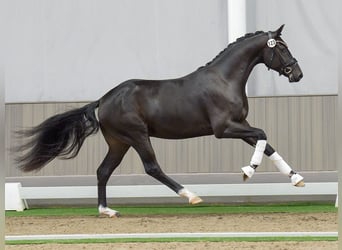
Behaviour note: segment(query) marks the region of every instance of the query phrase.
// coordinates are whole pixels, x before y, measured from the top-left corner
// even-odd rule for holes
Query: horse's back
[[[145,127],[147,133],[152,136],[167,138],[184,138],[210,134],[212,133],[208,119],[204,110],[202,98],[198,88],[196,89],[196,82],[191,82],[186,78],[178,78],[180,79],[162,80],[139,80],[137,79],[129,80],[119,85],[110,91],[100,100],[99,113],[100,123],[106,124],[114,129],[141,129]]]

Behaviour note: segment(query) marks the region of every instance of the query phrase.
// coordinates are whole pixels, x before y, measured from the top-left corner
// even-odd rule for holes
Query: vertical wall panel
[[[291,98],[289,101],[288,106],[289,114],[288,118],[289,124],[289,129],[286,134],[287,134],[288,138],[289,150],[288,155],[283,154],[283,157],[288,160],[291,165],[296,167],[298,169],[302,169],[303,166],[300,161],[300,155],[302,154],[300,144],[300,136],[301,132],[300,127],[300,119],[301,115],[299,107],[299,99],[295,98]],[[284,141],[286,138],[283,137]]]
[[[249,98],[250,112],[248,118],[249,123],[253,126],[261,128],[266,132],[269,142],[295,170],[301,171],[322,170],[336,170],[335,153],[335,146],[336,96],[309,96],[305,97],[275,97]],[[218,140],[213,135],[199,138],[180,140],[167,140],[152,138],[152,143],[155,149],[158,161],[166,173],[209,173],[240,172],[240,168],[248,164],[254,149],[241,140],[225,139]],[[66,161],[58,160],[53,161],[46,167],[36,173],[22,173],[17,170],[13,160],[14,154],[7,150],[6,159],[6,176],[39,175],[51,176],[68,175],[93,175],[107,152],[107,146],[100,132],[98,134],[90,137],[86,140],[78,156],[74,159]],[[13,131],[19,129],[36,125],[52,115],[69,109],[83,106],[86,103],[41,103],[37,104],[6,104],[6,147],[10,148],[22,141],[15,138]],[[130,148],[115,174],[136,174],[145,173],[142,164],[136,152]],[[259,171],[272,172],[277,170],[265,156]]]
[[[311,127],[311,142],[312,162],[313,162],[318,166],[323,165],[323,156],[320,152],[324,153],[321,142],[323,142],[323,106],[322,97],[318,97],[316,101],[311,101],[311,110],[312,108],[311,115],[311,121],[310,119]]]
[[[323,126],[323,137],[322,146],[323,154],[322,152],[323,160],[323,166],[336,166],[335,170],[337,167],[335,160],[336,158],[336,141],[336,116],[337,98],[331,98],[329,99],[325,99],[323,102],[323,120],[322,118]],[[335,119],[332,119],[332,117],[335,117]]]

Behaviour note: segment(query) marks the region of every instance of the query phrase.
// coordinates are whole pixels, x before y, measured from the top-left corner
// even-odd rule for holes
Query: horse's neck
[[[222,55],[222,57],[212,66],[216,67],[216,70],[220,72],[221,76],[223,76],[227,82],[233,82],[239,84],[241,88],[245,88],[246,83],[249,76],[252,70],[256,64],[262,62],[261,57],[261,51],[264,45],[259,42],[260,44],[251,45],[246,42],[242,42],[241,44],[237,44],[235,48],[233,48]]]

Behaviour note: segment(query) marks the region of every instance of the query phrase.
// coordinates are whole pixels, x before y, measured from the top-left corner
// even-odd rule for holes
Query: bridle
[[[293,56],[289,62],[285,62],[285,61],[280,53],[276,50],[276,46],[279,44],[281,44],[287,48],[288,48],[287,44],[283,41],[279,40],[275,40],[272,36],[271,32],[268,32],[268,37],[267,46],[272,49],[272,54],[270,60],[270,64],[268,67],[268,69],[270,69],[272,65],[275,53],[278,53],[282,66],[281,66],[279,74],[289,75],[292,71],[293,70],[292,66],[298,63],[297,62],[297,61]]]

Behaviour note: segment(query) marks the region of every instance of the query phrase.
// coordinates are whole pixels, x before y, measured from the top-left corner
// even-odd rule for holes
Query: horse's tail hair
[[[16,161],[20,170],[27,172],[40,169],[57,157],[64,159],[70,159],[76,157],[85,139],[89,136],[98,132],[99,128],[99,123],[95,114],[95,110],[99,105],[99,100],[86,105],[80,108],[71,110],[64,113],[53,116],[43,122],[39,125],[30,129],[19,131],[16,133],[21,137],[27,137],[28,141],[15,148],[16,153],[26,151],[22,155],[17,157]]]

